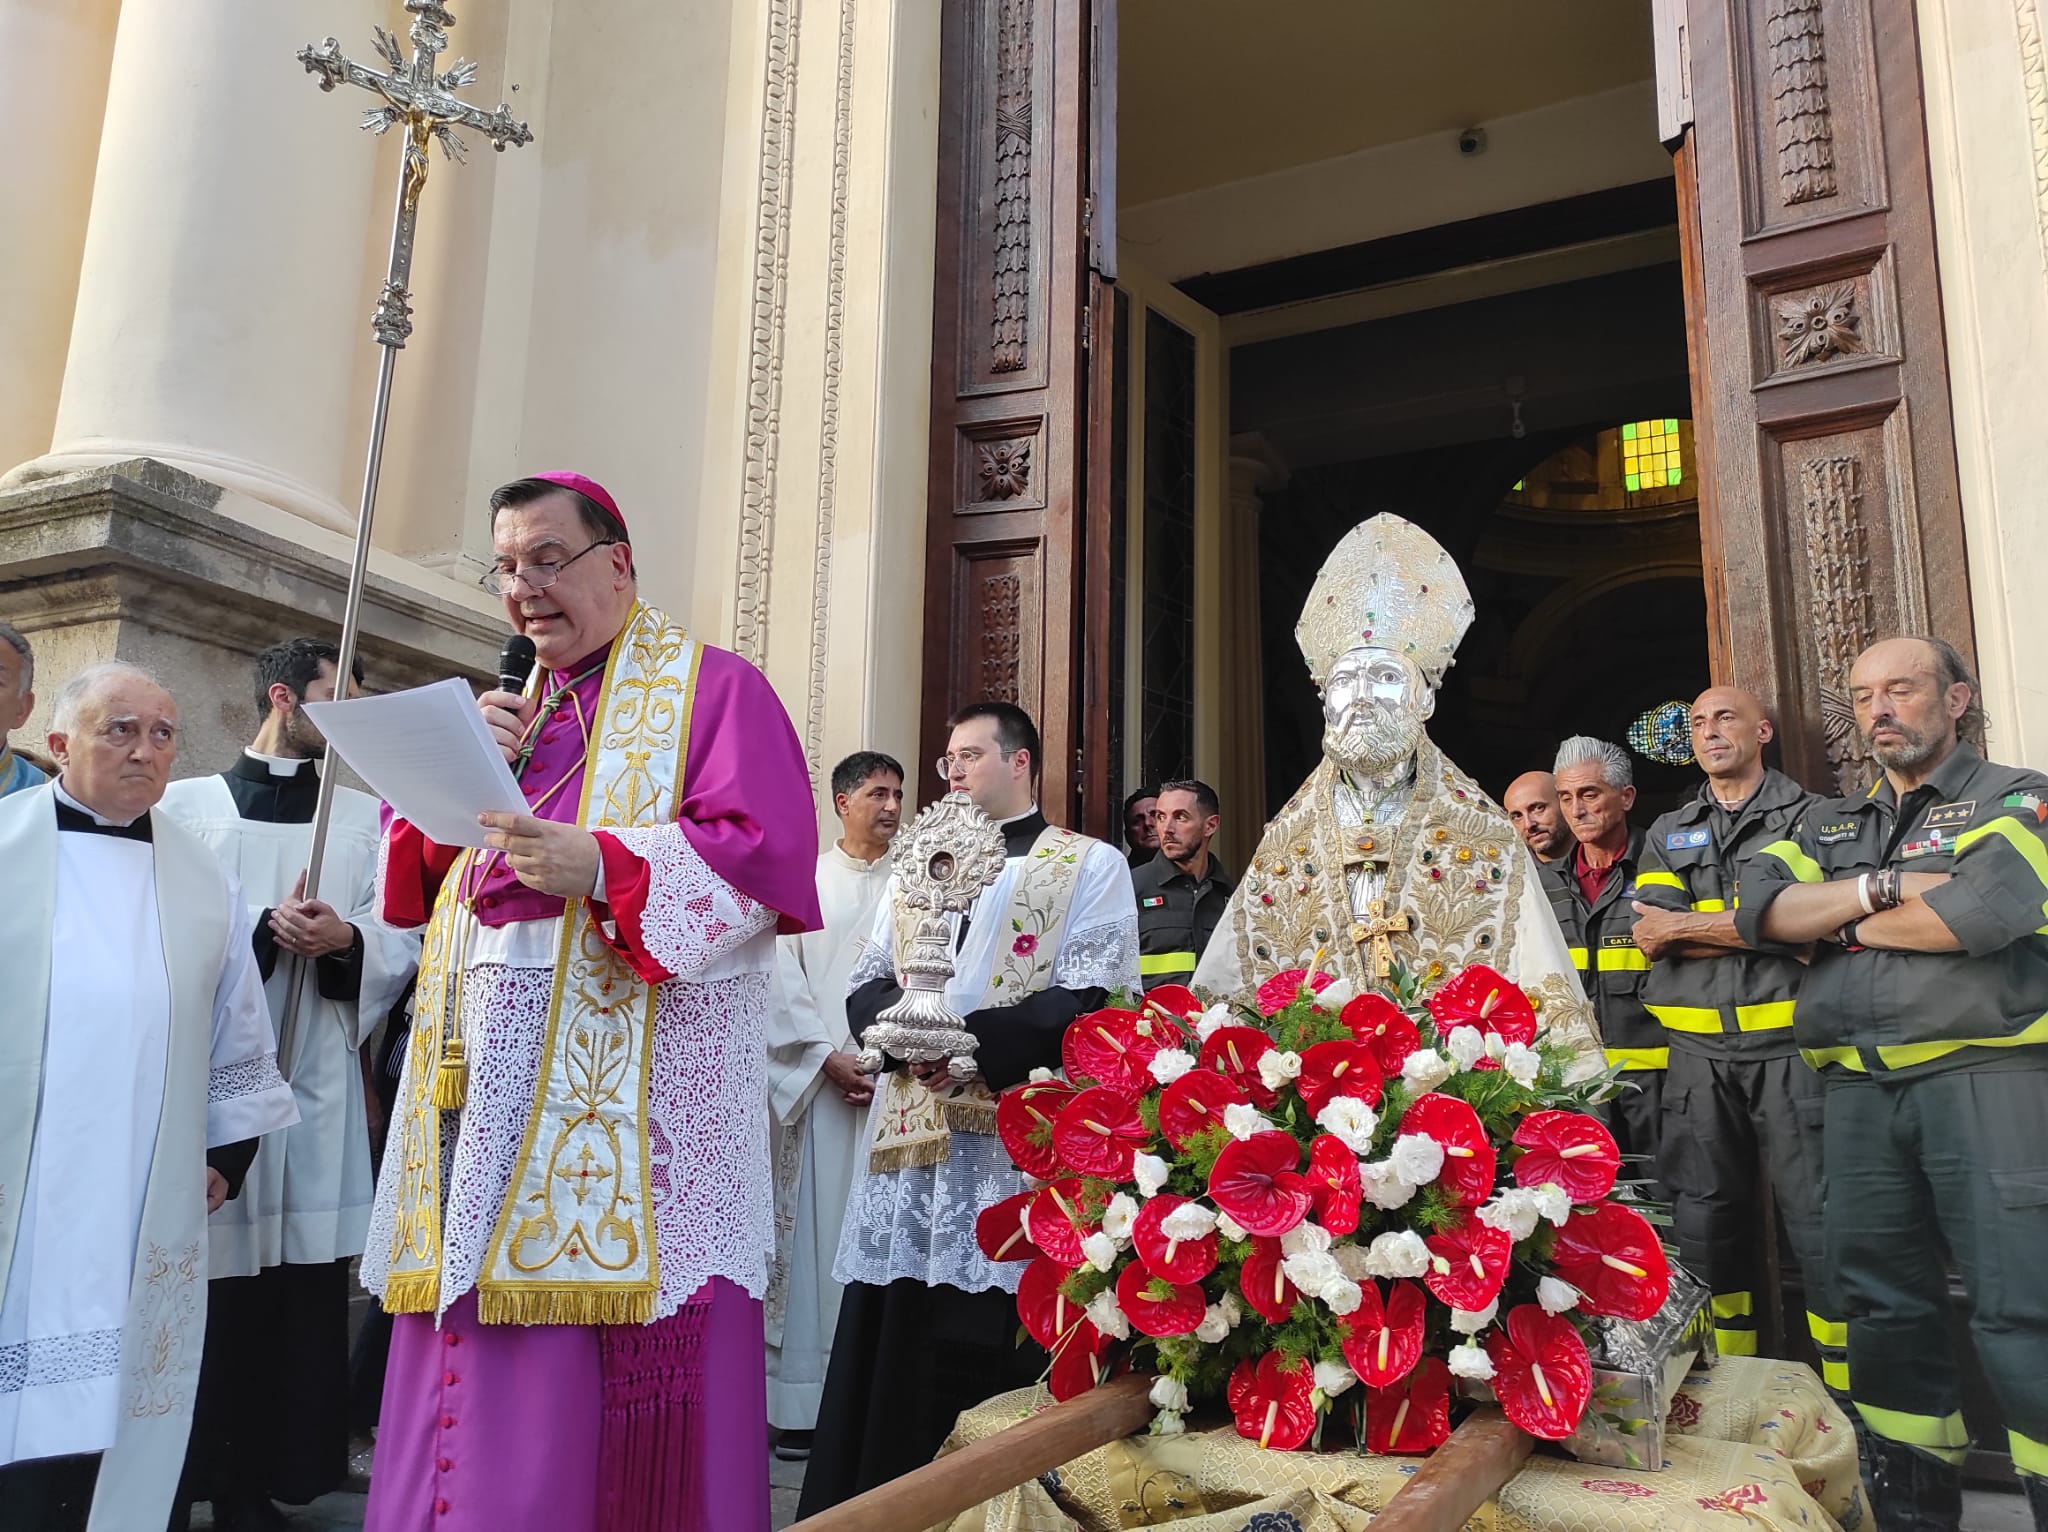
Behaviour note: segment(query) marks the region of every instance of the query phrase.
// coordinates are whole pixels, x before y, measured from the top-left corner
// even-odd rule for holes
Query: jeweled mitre
[[[1339,543],[1322,566],[1296,628],[1297,642],[1313,676],[1320,684],[1341,654],[1368,645],[1409,655],[1433,687],[1440,683],[1475,612],[1465,580],[1451,556],[1427,533],[1401,517],[1381,513],[1358,525]]]

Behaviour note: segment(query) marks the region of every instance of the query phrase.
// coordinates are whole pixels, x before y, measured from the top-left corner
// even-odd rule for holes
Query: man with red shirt
[[[438,847],[401,819],[389,824],[380,887],[384,921],[425,928],[415,1018],[363,1262],[363,1281],[395,1316],[367,1523],[374,1532],[454,1532],[547,1524],[559,1532],[768,1525],[762,1302],[774,1232],[766,1135],[764,1017],[775,982],[775,935],[816,928],[816,824],[805,760],[782,706],[761,674],[737,656],[698,643],[639,598],[624,520],[610,494],[580,474],[544,474],[506,485],[492,495],[494,566],[484,578],[539,661],[524,694],[489,691],[478,702],[527,799],[528,813],[484,813],[486,850]]]
[[[1574,736],[1560,744],[1554,768],[1557,793],[1576,844],[1568,854],[1542,868],[1551,903],[1599,1020],[1607,1063],[1621,1069],[1622,1090],[1607,1106],[1609,1122],[1623,1155],[1639,1157],[1634,1172],[1655,1182],[1664,1074],[1669,1051],[1660,1025],[1643,1005],[1641,990],[1651,964],[1632,939],[1636,877],[1645,837],[1626,820],[1636,798],[1629,756],[1620,746],[1586,736]]]

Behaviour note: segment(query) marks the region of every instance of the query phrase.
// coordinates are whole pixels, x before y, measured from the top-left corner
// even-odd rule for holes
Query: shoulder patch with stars
[[[1930,810],[1921,823],[1921,828],[1925,830],[1967,826],[1974,817],[1976,810],[1976,800],[1967,800],[1940,805]]]
[[[1840,843],[1856,838],[1861,832],[1861,822],[1856,820],[1823,823],[1818,826],[1815,832],[1815,841],[1821,845],[1831,845]]]

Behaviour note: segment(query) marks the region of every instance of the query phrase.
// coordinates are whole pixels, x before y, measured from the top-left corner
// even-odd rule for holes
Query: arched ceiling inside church
[[[1650,8],[1640,0],[1460,0],[1455,4],[1402,0],[1123,0],[1119,24],[1119,201],[1131,206],[1541,108],[1652,78]]]

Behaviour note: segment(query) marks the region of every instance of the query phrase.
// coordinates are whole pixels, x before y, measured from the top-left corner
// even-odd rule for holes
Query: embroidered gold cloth
[[[1734,1532],[1744,1527],[1856,1532],[1871,1522],[1858,1478],[1853,1431],[1808,1367],[1772,1359],[1724,1357],[1711,1372],[1694,1372],[1676,1394],[1667,1420],[1667,1466],[1660,1472],[1591,1467],[1540,1446],[1522,1470],[1466,1523],[1467,1532]],[[1176,1532],[1356,1532],[1366,1527],[1423,1460],[1411,1457],[1263,1451],[1227,1426],[1175,1437],[1137,1436],[1102,1448],[944,1523],[942,1532],[1118,1532],[1135,1527],[1164,1527]],[[995,1397],[961,1417],[944,1453],[990,1437],[1051,1401],[1042,1390],[1020,1390]]]
[[[599,936],[581,898],[570,898],[562,916],[550,1007],[534,1101],[477,1286],[479,1317],[484,1323],[617,1324],[649,1320],[659,1287],[645,1110],[655,994]],[[659,610],[640,604],[629,617],[610,655],[586,759],[577,823],[590,829],[663,824],[675,814],[686,764],[698,646]],[[424,936],[404,1114],[396,1146],[401,1168],[385,1307],[392,1312],[433,1312],[438,1308],[442,1259],[441,1178],[443,1116],[431,1096],[446,1027],[459,1025],[465,939],[475,922],[460,894],[473,853],[466,853],[444,881]]]
[[[1074,831],[1048,825],[1018,867],[995,939],[993,967],[982,996],[968,1011],[1009,1003],[1045,988],[1064,936],[1078,874],[1090,840]],[[869,1169],[878,1174],[945,1161],[952,1132],[995,1133],[995,1096],[978,1076],[933,1092],[900,1069],[886,1075],[870,1141]],[[898,974],[923,914],[898,902],[891,911]]]

